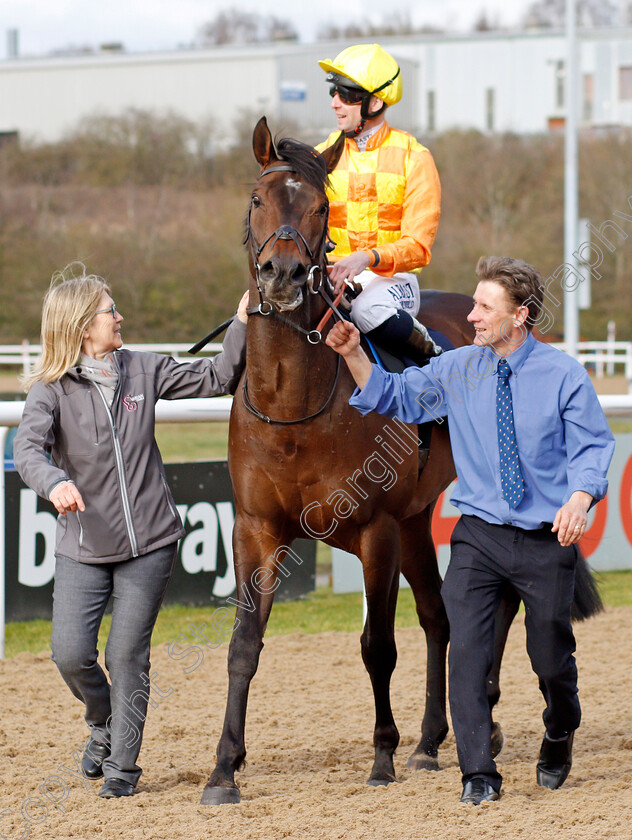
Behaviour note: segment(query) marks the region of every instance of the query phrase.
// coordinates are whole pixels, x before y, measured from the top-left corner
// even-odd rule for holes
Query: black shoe
[[[104,759],[110,756],[110,747],[100,743],[90,738],[85,748],[81,764],[83,773],[90,779],[97,779],[103,776],[103,771],[102,766]]]
[[[98,794],[99,797],[106,798],[116,798],[130,796],[134,794],[134,785],[122,779],[116,778],[108,778],[105,782]]]
[[[470,804],[477,805],[484,801],[494,801],[500,799],[500,793],[496,791],[486,779],[477,777],[468,780],[464,785],[462,795],[460,799],[461,802]]]
[[[542,744],[536,770],[537,784],[553,790],[562,786],[569,774],[572,764],[572,751],[574,736],[572,731],[567,737],[561,740],[551,740],[545,735]]]

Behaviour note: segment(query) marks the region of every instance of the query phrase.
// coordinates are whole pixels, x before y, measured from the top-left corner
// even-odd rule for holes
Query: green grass
[[[599,587],[599,591],[606,607],[632,606],[632,570],[623,570],[621,571],[599,572],[595,574]]]
[[[156,438],[164,463],[179,463],[210,460],[215,459],[225,459],[227,455],[228,427],[228,422],[215,422],[197,423],[160,423],[156,425]]]
[[[626,434],[632,432],[632,422],[628,420],[622,419],[614,419],[610,418],[609,423],[610,428],[613,434]]]
[[[294,633],[310,634],[329,631],[360,633],[362,626],[362,593],[340,594],[334,595],[330,588],[322,587],[302,600],[276,603],[273,608],[266,635],[284,635]],[[152,641],[154,645],[173,640],[180,634],[187,633],[189,625],[205,622],[209,625],[213,607],[191,607],[176,605],[163,608],[159,615]],[[51,626],[49,621],[33,621],[6,624],[6,656],[10,657],[22,652],[38,653],[49,648]],[[632,606],[632,570],[601,573],[598,576],[602,597],[607,607]],[[417,626],[417,621],[412,594],[408,588],[400,592],[396,617],[396,627]],[[104,649],[110,625],[110,617],[105,615],[99,638],[99,650]]]

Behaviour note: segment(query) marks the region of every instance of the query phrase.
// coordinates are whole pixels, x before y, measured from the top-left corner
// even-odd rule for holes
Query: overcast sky
[[[347,23],[352,20],[372,19],[376,22],[382,21],[385,9],[407,13],[415,25],[426,23],[452,30],[468,30],[483,9],[503,26],[515,26],[529,0],[394,0],[387,4],[382,0],[269,0],[132,0],[0,0],[0,60],[7,57],[7,30],[16,28],[19,33],[19,51],[22,56],[41,55],[70,45],[97,47],[100,43],[121,42],[128,51],[162,50],[175,48],[192,42],[199,27],[216,16],[219,11],[229,8],[274,15],[291,21],[298,30],[302,41],[315,41],[318,27],[327,22]]]

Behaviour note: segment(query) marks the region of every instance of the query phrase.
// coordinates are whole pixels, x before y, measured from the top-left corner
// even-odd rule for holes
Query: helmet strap
[[[349,138],[353,139],[359,135],[363,130],[368,119],[372,119],[378,117],[383,114],[387,106],[385,102],[383,102],[380,108],[375,112],[369,113],[369,107],[373,94],[367,92],[367,95],[363,97],[361,106],[360,121],[355,128],[345,132],[345,135]]]
[[[345,131],[345,136],[348,138],[353,139],[359,135],[363,131],[365,123],[366,123],[366,119],[362,118],[359,122],[354,129],[349,130]]]

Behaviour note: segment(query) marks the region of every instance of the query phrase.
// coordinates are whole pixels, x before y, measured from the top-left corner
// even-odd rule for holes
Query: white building
[[[319,138],[334,127],[322,71],[316,59],[335,56],[346,43],[287,44],[143,54],[109,53],[64,58],[14,59],[0,61],[0,133],[18,132],[20,136],[41,140],[57,140],[74,127],[81,118],[94,113],[118,115],[130,107],[164,113],[170,110],[196,122],[212,119],[218,142],[230,142],[234,122],[245,110],[255,115],[266,114],[275,129],[289,121]],[[380,42],[401,61],[405,95],[393,116],[393,122],[422,136],[452,128],[521,133],[542,132],[561,126],[564,116],[564,73],[566,46],[563,31],[482,33],[386,38]],[[583,31],[579,34],[583,125],[587,127],[632,126],[632,28]]]
[[[397,54],[415,60],[418,72],[418,125],[422,131],[443,131],[450,128],[471,128],[487,131],[525,133],[540,132],[559,127],[563,122],[565,110],[564,94],[566,43],[563,31],[548,32],[476,33],[460,37],[443,37],[397,43]],[[585,127],[602,127],[616,125],[632,125],[632,28],[613,30],[592,30],[579,33],[580,88],[582,99],[581,121]]]

